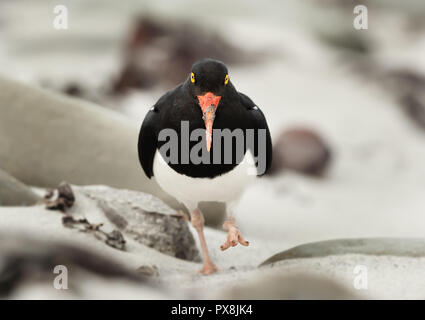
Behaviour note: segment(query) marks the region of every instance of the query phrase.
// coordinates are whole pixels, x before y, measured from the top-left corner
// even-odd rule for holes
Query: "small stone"
[[[143,265],[145,266],[140,266],[137,270],[138,273],[144,276],[151,277],[158,277],[159,275],[159,273],[157,268],[155,265],[151,266]]]
[[[59,185],[58,189],[59,197],[64,199],[65,204],[69,207],[72,207],[75,201],[75,197],[71,187],[68,183],[64,182],[63,182]]]
[[[80,97],[84,96],[84,91],[81,86],[81,85],[78,84],[73,82],[74,83],[69,83],[64,87],[62,91],[66,94],[71,96]]]
[[[62,217],[62,222],[63,226],[67,227],[68,228],[72,228],[76,223],[75,219],[71,216],[70,215],[66,215]]]
[[[53,194],[49,194],[45,196],[46,209],[51,210],[58,210],[64,212],[68,209],[72,207],[75,201],[75,197],[71,187],[68,183],[64,182],[62,182],[59,186],[57,190],[58,194],[56,199],[52,200]]]
[[[295,128],[284,131],[277,139],[272,150],[274,150],[272,166],[270,173],[275,174],[286,169],[292,170],[310,175],[319,176],[323,174],[329,165],[331,158],[331,149],[323,139],[316,133],[311,130],[302,128]]]
[[[125,250],[125,246],[126,242],[122,234],[119,230],[114,230],[111,232],[106,234],[107,237],[105,241],[106,244],[119,250]]]

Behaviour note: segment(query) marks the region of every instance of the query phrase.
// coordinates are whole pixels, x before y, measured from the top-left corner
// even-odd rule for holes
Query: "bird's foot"
[[[199,272],[204,275],[209,275],[218,271],[220,270],[218,268],[214,263],[210,262],[208,263],[204,263],[204,265],[203,267]]]
[[[225,242],[221,247],[222,252],[230,247],[234,247],[235,246],[239,243],[244,246],[248,246],[249,242],[245,240],[236,225],[234,219],[230,219],[223,224],[223,228],[228,231],[227,237]]]

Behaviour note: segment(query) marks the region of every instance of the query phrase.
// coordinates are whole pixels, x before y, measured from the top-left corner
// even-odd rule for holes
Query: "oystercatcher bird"
[[[222,62],[211,59],[202,59],[193,65],[186,81],[162,96],[147,114],[141,127],[138,143],[139,160],[146,175],[150,178],[154,177],[162,189],[184,204],[190,212],[192,225],[197,231],[202,249],[204,265],[200,272],[207,275],[218,270],[210,258],[203,230],[205,220],[197,205],[203,201],[217,201],[226,203],[227,218],[223,225],[224,230],[228,232],[227,237],[220,249],[225,250],[239,243],[244,246],[250,244],[243,237],[232,214],[232,209],[245,188],[255,177],[263,174],[269,169],[272,158],[272,147],[270,134],[266,120],[260,108],[246,95],[237,91],[230,80],[227,68]]]

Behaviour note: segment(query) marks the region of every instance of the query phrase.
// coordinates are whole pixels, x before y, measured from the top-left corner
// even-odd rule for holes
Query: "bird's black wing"
[[[246,108],[249,119],[250,120],[251,128],[255,129],[254,142],[254,146],[247,146],[251,151],[253,155],[257,162],[257,169],[261,171],[259,171],[258,175],[264,175],[270,168],[272,160],[272,153],[273,155],[271,137],[267,122],[263,113],[257,105],[246,95],[242,93],[239,93],[240,98],[242,105]],[[263,144],[260,149],[258,139],[259,135],[258,133],[258,129],[265,129],[266,133],[265,142],[265,147]],[[264,161],[265,167],[261,169],[258,162],[260,158]],[[265,154],[263,153],[265,150]]]
[[[138,154],[140,163],[147,177],[150,178],[153,176],[153,162],[157,147],[158,139],[158,128],[160,117],[158,108],[154,105],[147,114],[142,124],[139,135],[138,142]]]
[[[150,178],[154,175],[153,170],[153,163],[155,154],[158,147],[158,136],[161,126],[161,118],[168,108],[172,106],[175,98],[182,86],[181,84],[164,94],[148,112],[142,124],[139,135],[138,142],[138,154],[140,163],[146,175]]]

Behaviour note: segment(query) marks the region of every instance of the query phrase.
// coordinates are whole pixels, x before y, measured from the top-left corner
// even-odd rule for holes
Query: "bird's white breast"
[[[153,166],[154,177],[162,189],[183,203],[190,206],[196,206],[201,201],[217,201],[230,203],[236,201],[242,194],[243,190],[256,178],[256,170],[251,152],[247,151],[243,161],[232,170],[222,175],[212,178],[195,178],[180,174],[173,170],[164,160],[160,153],[156,150]]]

